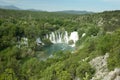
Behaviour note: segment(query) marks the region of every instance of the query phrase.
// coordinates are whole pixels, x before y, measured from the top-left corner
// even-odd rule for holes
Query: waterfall
[[[64,36],[65,43],[69,44],[68,43],[69,41],[68,33],[69,32],[65,31],[65,38]]]
[[[53,44],[62,43],[64,43],[69,45],[69,41],[72,40],[73,42],[73,44],[69,46],[75,47],[76,40],[77,42],[79,39],[78,32],[76,31],[71,32],[70,36],[69,36],[67,31],[62,32],[58,31],[54,31],[56,32],[51,32],[51,33],[46,35],[46,38],[50,40]]]
[[[75,47],[76,40],[77,42],[79,39],[78,32],[74,31],[75,32],[71,32],[69,39],[69,40],[73,40],[73,44],[69,46]]]
[[[37,46],[38,45],[43,45],[45,44],[41,41],[40,37],[36,39]]]

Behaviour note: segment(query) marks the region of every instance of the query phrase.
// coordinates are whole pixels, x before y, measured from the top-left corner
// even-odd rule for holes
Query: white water
[[[52,33],[48,35],[47,33],[46,38],[50,40],[51,42],[55,44],[60,43],[64,43],[69,44],[69,41],[72,40],[73,40],[73,44],[69,46],[75,47],[76,40],[77,42],[79,39],[78,32],[77,31],[71,32],[70,36],[69,36],[67,31],[62,32],[58,31],[54,31],[56,32],[50,32]]]
[[[50,32],[52,33],[48,35],[47,33],[46,38],[50,40],[51,42],[55,44],[56,43],[68,43],[68,35],[67,31],[63,32],[64,33],[57,31],[59,32],[55,31],[57,32]]]
[[[85,33],[83,33],[82,36],[83,37],[87,34]]]
[[[74,31],[75,32],[72,32],[69,38],[69,40],[73,40],[74,43],[70,46],[75,47],[76,40],[77,42],[79,39],[78,32]]]
[[[37,45],[41,45],[40,44],[44,45],[44,44],[39,37],[38,39],[37,37],[36,41]]]

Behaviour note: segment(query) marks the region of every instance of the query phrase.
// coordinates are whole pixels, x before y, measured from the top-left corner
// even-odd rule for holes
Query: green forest
[[[120,68],[120,11],[107,11],[99,13],[85,14],[70,14],[55,12],[34,11],[20,10],[10,10],[0,9],[0,80],[80,80],[89,80],[95,75],[96,71],[96,70],[89,62],[96,57],[104,55],[109,52],[109,56],[107,59],[108,70],[111,71],[115,69],[116,68]],[[48,47],[52,44],[49,39],[44,39],[45,35],[58,30],[64,31],[68,31],[68,35],[69,34],[73,31],[77,31],[79,35],[79,39],[76,43],[75,50],[74,52],[69,51],[58,51],[52,54],[54,56],[50,57],[46,57],[48,56],[44,49],[46,47]],[[36,43],[36,38],[37,38],[40,37],[42,41],[43,41],[45,45],[39,45],[39,47]],[[24,38],[28,38],[28,42],[27,45],[23,42]],[[81,37],[83,33],[87,34],[83,37]],[[83,59],[87,59],[84,62]]]

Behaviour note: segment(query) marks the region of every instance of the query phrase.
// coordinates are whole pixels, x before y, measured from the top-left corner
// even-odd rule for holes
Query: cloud
[[[120,0],[104,0],[102,1],[109,2],[120,2]]]
[[[18,2],[19,1],[21,0],[0,0],[0,2],[3,1],[1,2],[13,4]]]

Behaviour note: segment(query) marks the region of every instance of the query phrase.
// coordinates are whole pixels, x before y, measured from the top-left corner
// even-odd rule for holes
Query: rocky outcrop
[[[90,64],[96,69],[96,72],[94,76],[91,80],[96,80],[100,79],[101,80],[106,74],[107,76],[108,71],[107,66],[107,59],[109,56],[109,54],[107,52],[106,55],[102,56],[100,56],[96,58],[91,61],[90,60]]]
[[[110,72],[102,79],[105,80],[120,80],[120,69],[119,68],[115,68],[117,69],[113,69],[115,70]]]
[[[120,80],[120,69],[118,68],[114,69],[114,71],[109,72],[107,66],[107,59],[109,56],[109,55],[107,52],[106,55],[97,57],[90,61],[90,64],[96,69],[96,73],[95,74],[92,78],[91,80]]]

